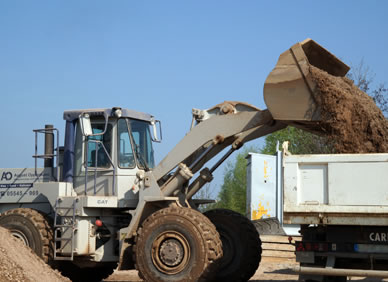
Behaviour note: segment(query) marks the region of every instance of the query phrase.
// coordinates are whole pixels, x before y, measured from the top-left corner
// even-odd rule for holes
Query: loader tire
[[[162,209],[150,215],[142,224],[138,231],[138,234],[135,240],[134,257],[135,264],[141,278],[147,281],[183,281],[187,282],[194,281],[210,281],[217,269],[219,260],[222,255],[222,249],[220,237],[214,225],[204,215],[197,211],[189,208],[172,206],[172,207]]]
[[[220,261],[220,265],[216,275],[216,281],[248,281],[255,273],[260,263],[262,250],[259,234],[251,221],[237,212],[225,209],[215,209],[204,213],[216,227],[217,230],[220,235],[223,247],[223,256]]]
[[[20,240],[29,247],[42,259],[47,263],[51,263],[53,256],[53,231],[46,217],[41,213],[33,209],[27,208],[19,208],[10,210],[0,214],[0,226],[1,226],[9,230],[13,236]]]
[[[100,266],[82,268],[78,266],[74,263],[69,261],[58,261],[55,267],[58,271],[60,271],[62,275],[67,277],[73,282],[99,282],[105,279],[111,275],[117,267],[118,264],[116,262],[112,263],[100,263],[99,262]]]

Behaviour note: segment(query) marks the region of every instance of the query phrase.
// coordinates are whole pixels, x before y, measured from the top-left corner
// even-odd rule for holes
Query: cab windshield
[[[119,147],[119,166],[123,168],[129,168],[134,167],[134,160],[133,155],[136,159],[139,167],[146,169],[150,169],[154,167],[154,152],[153,152],[151,136],[149,128],[149,123],[144,121],[128,119],[120,119],[118,123]],[[132,150],[131,142],[134,145]]]

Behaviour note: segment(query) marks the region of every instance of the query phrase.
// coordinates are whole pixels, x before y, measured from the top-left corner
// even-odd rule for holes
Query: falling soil
[[[61,276],[59,272],[55,271],[36,255],[30,248],[26,246],[19,240],[13,237],[7,229],[0,227],[0,282],[9,282],[22,281],[31,282],[40,281],[61,282],[70,281],[70,280]]]
[[[379,153],[388,152],[388,122],[371,97],[354,85],[352,80],[345,77],[335,77],[313,66],[310,69],[313,79],[316,83],[318,91],[316,91],[315,97],[316,103],[321,107],[321,116],[322,120],[321,125],[323,130],[332,142],[334,148],[337,153]]]

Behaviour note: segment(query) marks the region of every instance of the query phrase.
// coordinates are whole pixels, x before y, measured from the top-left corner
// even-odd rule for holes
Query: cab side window
[[[128,127],[126,119],[119,119],[118,124],[118,153],[119,167],[122,168],[134,168],[135,166],[135,161],[134,157],[128,129]]]
[[[94,136],[90,136],[89,139],[87,157],[87,163],[88,167],[109,168],[111,165],[109,158],[111,156],[112,134],[112,125],[108,124],[105,134],[101,135]],[[92,123],[93,134],[103,133],[105,125],[104,123]]]

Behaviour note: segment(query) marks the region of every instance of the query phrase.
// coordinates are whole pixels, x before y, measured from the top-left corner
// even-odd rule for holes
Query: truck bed
[[[294,155],[278,152],[275,156],[252,153],[248,155],[247,180],[247,216],[252,220],[259,220],[263,218],[276,218],[288,235],[292,233],[286,229],[293,227],[298,229],[301,224],[355,225],[388,226],[388,154],[341,154],[319,155]]]
[[[319,224],[352,225],[388,225],[388,154],[336,154],[334,155],[284,155],[282,163],[283,211],[283,218],[285,224]]]

